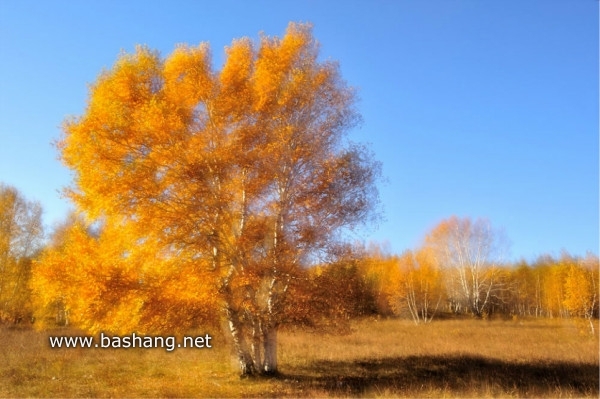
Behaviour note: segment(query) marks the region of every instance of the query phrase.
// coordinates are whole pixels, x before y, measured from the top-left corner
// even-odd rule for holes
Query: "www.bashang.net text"
[[[176,336],[142,336],[134,333],[124,336],[109,336],[101,332],[97,340],[94,336],[49,336],[50,348],[143,348],[147,349],[158,348],[164,348],[168,351],[172,351],[177,348],[196,348],[201,349],[208,348],[212,348],[211,337],[208,333],[202,336],[184,336],[181,342],[177,342]]]

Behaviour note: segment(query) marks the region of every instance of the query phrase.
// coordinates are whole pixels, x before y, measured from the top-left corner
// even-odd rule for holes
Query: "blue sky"
[[[425,233],[441,220],[452,215],[488,218],[495,227],[503,228],[511,243],[509,259],[532,259],[544,253],[559,255],[562,249],[576,255],[599,251],[598,79],[598,1],[460,1],[456,0],[406,1],[90,1],[43,2],[0,0],[0,181],[18,187],[27,197],[42,202],[48,227],[65,216],[69,205],[58,193],[71,179],[69,171],[61,166],[51,142],[60,136],[60,125],[67,116],[80,114],[85,106],[88,85],[94,81],[102,69],[110,68],[121,51],[132,51],[136,44],[145,44],[167,56],[177,43],[197,44],[206,41],[211,43],[216,68],[220,68],[225,48],[234,38],[245,36],[257,39],[259,32],[282,36],[289,21],[313,23],[323,59],[338,60],[345,79],[359,90],[363,125],[351,133],[353,140],[370,143],[388,181],[379,188],[386,219],[376,229],[363,232],[364,239],[385,243],[396,253],[417,246]]]

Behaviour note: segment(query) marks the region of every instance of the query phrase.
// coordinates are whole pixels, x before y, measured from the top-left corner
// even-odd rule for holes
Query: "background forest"
[[[598,318],[598,257],[590,253],[582,257],[565,253],[558,257],[543,255],[531,262],[523,260],[511,263],[494,262],[489,258],[476,262],[471,259],[462,264],[441,255],[439,247],[452,245],[444,231],[457,228],[472,235],[463,242],[453,241],[457,245],[472,245],[460,249],[475,251],[483,249],[473,246],[473,234],[495,233],[481,228],[489,223],[483,220],[460,219],[454,217],[441,222],[423,241],[423,246],[398,254],[390,254],[376,244],[365,247],[356,247],[353,255],[345,261],[329,265],[319,265],[309,270],[311,278],[323,282],[330,296],[328,302],[343,319],[375,315],[407,318],[417,323],[427,323],[436,317],[443,318],[465,315],[477,317],[500,317],[571,318],[584,320],[592,333]],[[74,217],[55,227],[47,240],[41,225],[42,206],[23,197],[16,188],[2,185],[0,191],[0,320],[5,324],[65,325],[73,323],[68,310],[84,299],[71,296],[74,282],[68,272],[75,254],[65,236],[66,230],[78,226]],[[78,239],[87,241],[91,252],[96,237],[93,229],[80,229]],[[487,236],[488,244],[497,244],[497,236]],[[99,295],[105,295],[109,285],[98,288]],[[59,264],[50,262],[62,262],[63,269],[47,266]],[[103,264],[99,263],[93,267],[100,268]]]

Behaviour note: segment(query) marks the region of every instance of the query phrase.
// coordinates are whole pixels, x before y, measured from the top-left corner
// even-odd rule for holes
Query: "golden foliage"
[[[59,241],[45,250],[39,260],[35,262],[31,284],[38,310],[38,328],[44,328],[53,317],[66,324],[72,323],[93,333],[104,331],[123,333],[134,331],[152,332],[179,331],[198,326],[199,323],[214,323],[217,306],[214,299],[206,295],[207,290],[202,287],[210,284],[210,277],[192,266],[169,256],[152,251],[149,245],[130,246],[127,238],[128,226],[106,224],[95,232],[79,218],[73,218],[63,230]]]
[[[599,299],[598,282],[598,263],[597,259],[588,258],[588,262],[570,263],[567,276],[565,282],[565,297],[564,304],[571,313],[576,316],[588,319],[592,318]]]
[[[31,261],[40,249],[43,236],[43,229],[41,217],[42,211],[41,205],[36,202],[27,201],[16,188],[0,184],[0,322],[17,322],[31,317],[31,305],[29,299],[28,283],[30,276]]]
[[[111,69],[102,73],[91,89],[86,113],[65,123],[63,136],[58,144],[63,162],[75,172],[75,182],[67,193],[89,222],[104,221],[105,230],[98,239],[83,239],[77,250],[91,253],[89,266],[79,257],[68,260],[79,263],[76,274],[90,275],[96,285],[88,295],[72,296],[72,303],[97,298],[98,311],[77,305],[79,322],[92,330],[107,325],[126,329],[145,324],[144,309],[152,301],[146,281],[140,286],[140,273],[148,268],[158,273],[162,291],[158,297],[179,291],[182,298],[209,306],[219,297],[235,338],[244,333],[263,336],[291,318],[283,310],[287,296],[301,296],[302,286],[309,287],[303,268],[322,259],[333,259],[340,250],[341,232],[369,219],[376,200],[375,182],[379,168],[365,148],[345,141],[344,133],[359,121],[354,107],[354,91],[341,80],[336,63],[318,61],[318,47],[309,25],[290,24],[283,38],[262,36],[257,45],[246,39],[235,40],[226,50],[226,60],[221,70],[212,69],[209,45],[179,46],[166,58],[145,47],[137,47],[133,54],[123,54]],[[166,276],[190,267],[189,285]],[[111,274],[114,269],[111,285],[103,282],[101,275]],[[112,305],[105,291],[119,292]],[[61,268],[48,253],[47,262]],[[137,316],[121,320],[128,311]],[[97,277],[91,269],[94,263],[99,269]]]

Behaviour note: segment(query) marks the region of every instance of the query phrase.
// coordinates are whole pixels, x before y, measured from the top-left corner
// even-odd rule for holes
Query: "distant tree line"
[[[512,318],[538,317],[555,318],[577,318],[587,323],[592,333],[599,315],[599,259],[594,253],[579,257],[564,253],[558,257],[543,255],[532,261],[503,262],[501,258],[503,235],[485,220],[452,217],[439,223],[425,238],[421,247],[399,254],[390,254],[377,245],[355,248],[335,263],[312,267],[302,277],[309,288],[291,304],[285,316],[295,325],[324,328],[329,324],[366,316],[400,317],[412,319],[416,324],[431,322],[435,317],[452,317],[469,316],[477,318],[499,317]],[[106,274],[114,255],[101,246],[99,231],[85,224],[81,218],[71,214],[63,223],[55,225],[50,237],[45,240],[41,219],[42,209],[39,203],[27,200],[15,187],[0,185],[0,323],[10,324],[36,320],[39,325],[48,326],[70,324],[70,308],[96,315],[87,322],[107,325],[106,316],[130,329],[142,320],[132,316],[139,298],[132,297],[129,305],[118,307],[116,298],[133,284],[118,273]],[[147,282],[144,301],[155,307],[154,316],[163,312],[162,322],[193,327],[194,317],[207,320],[207,297],[191,301],[187,285],[200,284],[195,279],[184,283],[185,271],[179,270],[177,274],[162,277],[162,281]],[[122,253],[123,249],[109,230],[103,234],[115,251]],[[106,282],[91,294],[94,278],[102,279]],[[150,266],[132,263],[130,267],[146,268],[146,275],[151,279]],[[74,287],[79,279],[88,296],[76,294],[83,289]],[[94,248],[103,250],[102,254],[93,252]]]
[[[543,255],[531,262],[524,260],[513,262],[502,261],[501,250],[504,240],[500,231],[493,230],[487,220],[452,217],[443,221],[428,234],[420,248],[406,251],[400,255],[386,253],[376,245],[365,248],[353,263],[337,266],[339,270],[330,272],[346,276],[347,286],[358,287],[356,300],[349,308],[353,309],[352,316],[366,313],[411,318],[416,324],[429,322],[437,315],[447,317],[468,315],[477,318],[501,317],[510,318],[540,317],[555,318],[576,318],[586,321],[592,334],[599,315],[599,261],[596,255],[589,253],[583,258],[564,253],[558,257]],[[348,276],[357,281],[348,282]]]
[[[348,318],[372,315],[410,318],[417,324],[431,322],[436,316],[451,317],[468,316],[478,318],[500,317],[509,318],[545,317],[550,318],[576,318],[586,321],[592,334],[599,315],[599,261],[596,255],[589,253],[583,258],[564,253],[558,257],[543,255],[532,261],[507,262],[502,260],[502,247],[505,241],[501,231],[493,229],[488,220],[452,217],[439,223],[425,238],[421,247],[398,255],[388,253],[376,244],[355,250],[354,259],[317,269],[312,272],[328,279],[332,291],[336,292]]]
[[[435,315],[469,315],[480,318],[495,316],[514,317],[583,318],[591,323],[593,319],[598,319],[598,257],[590,253],[583,257],[577,257],[564,253],[559,257],[544,255],[532,262],[522,261],[493,266],[484,265],[481,277],[494,283],[490,286],[485,286],[477,295],[483,300],[488,298],[484,306],[478,311],[471,306],[470,299],[452,276],[456,271],[443,264],[438,264],[422,250],[405,252],[401,255],[383,254],[378,248],[371,248],[364,257],[348,268],[353,271],[353,277],[363,285],[368,298],[367,302],[374,305],[367,310],[374,314],[397,316],[411,318],[417,323],[432,321]],[[355,303],[357,314],[365,308],[363,302]],[[346,269],[343,274],[352,274]]]

